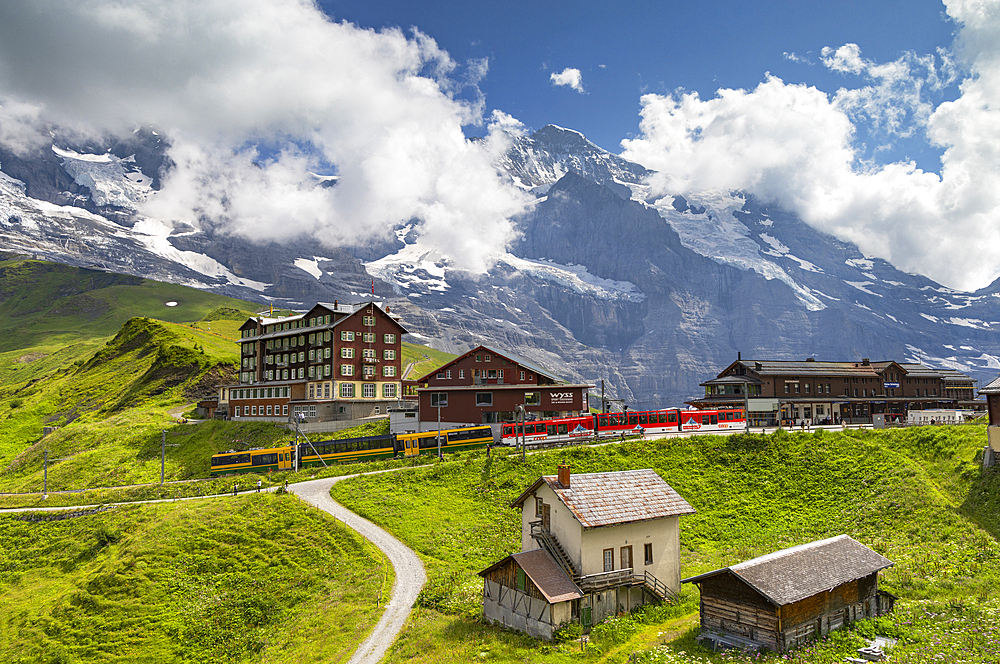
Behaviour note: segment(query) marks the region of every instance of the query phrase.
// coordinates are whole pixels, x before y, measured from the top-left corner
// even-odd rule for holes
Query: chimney
[[[738,353],[737,361],[741,361],[741,353],[739,350]]]
[[[868,366],[870,365],[870,361],[869,358],[863,358],[862,363],[863,366]]]
[[[562,462],[558,467],[558,482],[562,488],[566,489],[570,488],[571,465]]]

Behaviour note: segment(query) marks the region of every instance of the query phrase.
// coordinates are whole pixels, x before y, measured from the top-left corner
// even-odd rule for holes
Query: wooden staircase
[[[530,522],[531,532],[531,537],[537,541],[541,547],[548,551],[556,561],[572,579],[574,583],[579,581],[580,575],[576,569],[568,555],[556,538],[550,531],[542,527],[542,521]]]
[[[649,593],[661,601],[673,602],[677,600],[678,596],[665,584],[649,572],[645,572],[642,576],[637,575],[633,577],[637,585],[640,585]]]
[[[624,585],[639,586],[659,601],[674,602],[678,599],[677,594],[664,583],[647,571],[640,575],[629,569],[618,570],[590,575],[583,577],[575,567],[572,561],[553,533],[543,527],[541,520],[530,523],[530,535],[549,553],[571,578],[577,584],[585,591],[596,590]]]

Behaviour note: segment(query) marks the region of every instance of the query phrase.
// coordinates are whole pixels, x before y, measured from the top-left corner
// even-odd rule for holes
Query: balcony
[[[578,585],[582,591],[586,592],[599,590],[633,584],[633,570],[630,568],[625,569],[615,570],[582,576],[578,579]]]

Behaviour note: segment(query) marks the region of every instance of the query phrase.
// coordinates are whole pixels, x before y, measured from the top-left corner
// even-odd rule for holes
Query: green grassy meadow
[[[646,615],[620,617],[595,628],[587,654],[580,654],[580,643],[546,644],[481,623],[481,580],[475,573],[519,547],[519,514],[506,505],[540,474],[553,474],[559,461],[568,461],[576,472],[653,468],[698,510],[681,521],[683,576],[691,576],[797,544],[846,533],[897,563],[881,575],[881,586],[901,598],[894,614],[796,652],[790,662],[837,662],[863,642],[861,632],[872,629],[902,638],[892,661],[1000,662],[1000,628],[992,619],[1000,608],[999,471],[981,472],[977,455],[985,442],[984,426],[960,426],[881,431],[859,431],[717,436],[641,441],[591,448],[576,447],[531,455],[523,465],[517,456],[499,449],[489,458],[477,451],[447,463],[384,476],[358,477],[333,486],[334,498],[396,534],[424,559],[430,576],[411,624],[391,653],[390,662],[496,661],[501,662],[625,661],[633,651],[648,662],[790,661],[780,656],[715,655],[695,645],[698,590],[685,584],[679,606]]]
[[[288,495],[252,494],[239,497],[119,508],[58,521],[31,521],[20,515],[0,514],[0,586],[5,610],[0,613],[0,662],[312,662],[345,661],[382,614],[375,600],[393,584],[391,565],[366,541],[325,514]]]

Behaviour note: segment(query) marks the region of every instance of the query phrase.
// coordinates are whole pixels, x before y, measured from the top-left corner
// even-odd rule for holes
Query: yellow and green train
[[[392,458],[404,458],[437,453],[439,431],[384,435],[320,441],[313,443],[299,443],[297,452],[300,467],[307,467]],[[295,467],[296,448],[292,444],[288,446],[237,452],[233,451],[217,454],[211,458],[211,476],[246,473],[261,473],[271,471],[290,470]],[[441,452],[450,452],[484,447],[495,442],[490,425],[440,430]]]

